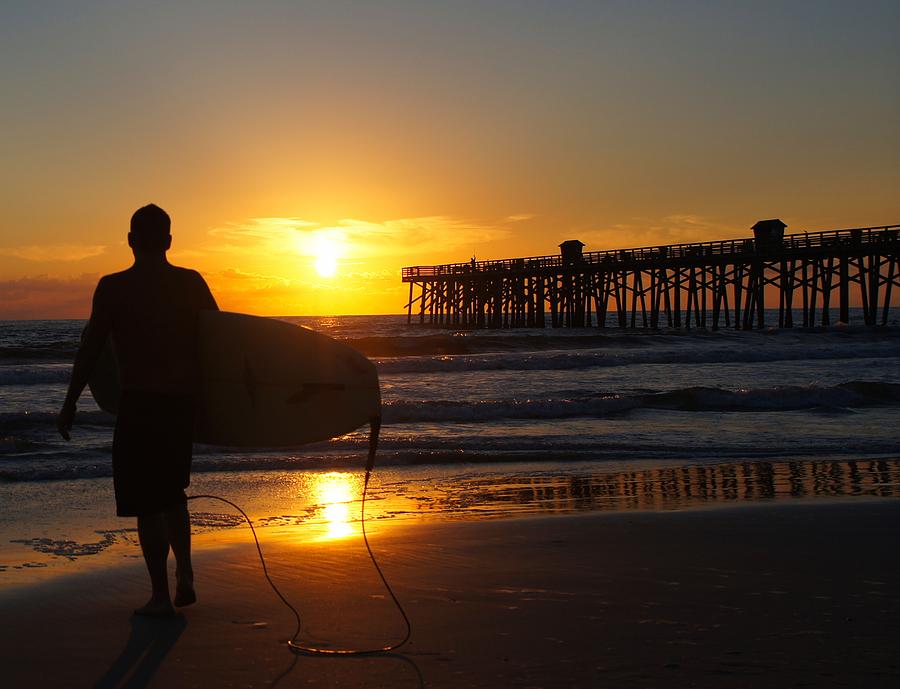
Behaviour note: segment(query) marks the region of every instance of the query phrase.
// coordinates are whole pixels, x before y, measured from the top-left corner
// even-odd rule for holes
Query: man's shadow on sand
[[[187,622],[184,616],[180,615],[170,619],[156,619],[134,615],[130,621],[131,631],[125,646],[117,658],[106,672],[94,685],[94,689],[144,689],[149,683],[187,626]]]

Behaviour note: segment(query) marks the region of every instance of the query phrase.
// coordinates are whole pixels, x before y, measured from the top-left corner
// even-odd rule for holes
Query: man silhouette
[[[78,399],[109,335],[116,355],[121,391],[113,444],[113,467],[117,515],[136,516],[140,543],[151,581],[152,595],[146,605],[135,610],[135,614],[166,617],[175,614],[167,577],[167,561],[170,546],[176,559],[176,590],[174,606],[184,606],[196,602],[190,548],[190,521],[184,489],[189,485],[195,400],[199,382],[197,327],[199,310],[218,308],[210,290],[198,272],[170,265],[165,255],[171,244],[169,215],[153,203],[137,210],[132,217],[128,241],[134,255],[134,264],[126,270],[102,277],[95,290],[91,316],[75,360],[67,395],[58,418],[58,431],[68,441]]]

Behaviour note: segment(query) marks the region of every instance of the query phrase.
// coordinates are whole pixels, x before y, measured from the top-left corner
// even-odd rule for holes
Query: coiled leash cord
[[[251,530],[265,578],[276,595],[293,614],[296,620],[296,628],[292,637],[287,641],[287,645],[295,652],[329,655],[362,655],[384,653],[396,650],[407,643],[411,635],[411,624],[406,613],[382,571],[373,553],[367,537],[365,521],[365,507],[368,485],[374,464],[381,421],[380,417],[373,417],[370,422],[370,431],[369,446],[361,504],[361,528],[365,545],[371,560],[384,586],[404,620],[406,630],[404,636],[400,641],[386,646],[369,649],[328,649],[304,645],[296,640],[301,631],[301,619],[298,611],[286,598],[271,579],[254,526],[246,512],[233,502],[217,495],[190,495],[187,500],[208,499],[218,500],[229,505],[239,512],[247,522]]]

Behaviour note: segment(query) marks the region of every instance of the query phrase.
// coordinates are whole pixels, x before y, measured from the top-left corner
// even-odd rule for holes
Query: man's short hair
[[[165,251],[167,247],[170,236],[171,221],[169,215],[162,209],[154,204],[149,204],[138,209],[131,218],[130,229],[131,244],[134,248],[155,251]]]

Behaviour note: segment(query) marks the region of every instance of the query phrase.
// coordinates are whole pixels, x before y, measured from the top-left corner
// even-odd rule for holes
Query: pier
[[[831,311],[837,307],[839,322],[850,323],[851,297],[861,308],[865,326],[887,325],[893,288],[900,286],[900,225],[784,234],[785,224],[778,220],[763,220],[753,226],[753,237],[708,242],[584,252],[580,240],[563,241],[560,254],[553,255],[402,268],[402,281],[409,284],[408,322],[456,328],[522,328],[607,326],[607,316],[617,327],[741,329],[766,328],[766,308],[778,308],[778,327],[832,325]]]

